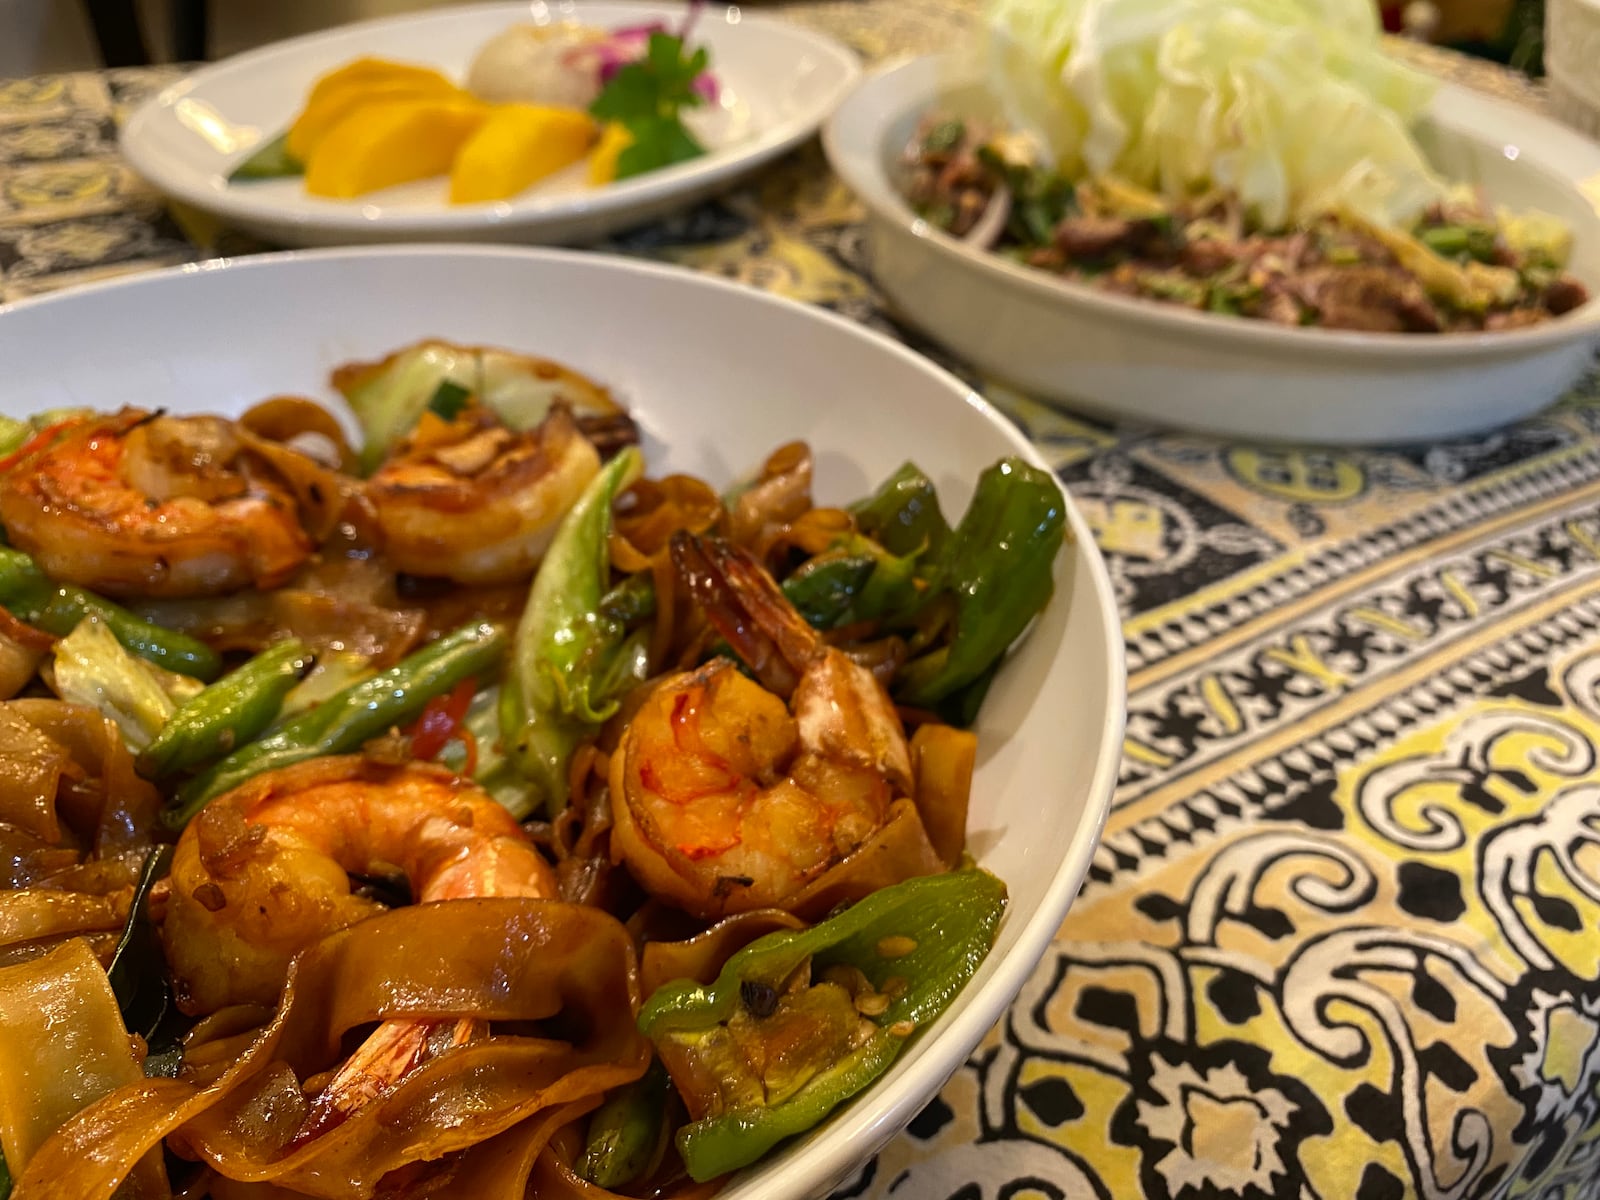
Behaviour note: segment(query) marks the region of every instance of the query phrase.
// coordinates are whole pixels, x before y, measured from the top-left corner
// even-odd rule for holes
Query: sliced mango
[[[318,142],[336,125],[357,108],[372,103],[411,99],[444,99],[467,98],[466,94],[444,75],[427,69],[408,67],[383,73],[372,71],[347,76],[337,84],[319,82],[304,108],[289,129],[285,146],[291,156],[301,162],[308,161]],[[360,60],[375,63],[379,60]]]
[[[619,156],[634,140],[625,126],[617,122],[607,122],[589,162],[587,174],[588,182],[594,186],[602,186],[615,181]]]
[[[540,180],[584,158],[599,131],[594,120],[581,110],[510,103],[496,106],[459,153],[451,173],[450,201],[457,204],[490,202],[514,196]]]
[[[448,173],[459,151],[484,123],[489,113],[488,106],[473,100],[443,100],[403,100],[359,106],[326,133],[308,159],[305,180],[308,193],[330,198],[347,199],[402,183]]]
[[[333,92],[351,87],[361,87],[380,82],[391,82],[407,78],[419,81],[442,78],[437,70],[419,65],[367,56],[353,60],[319,77],[310,90],[306,103],[308,108]]]

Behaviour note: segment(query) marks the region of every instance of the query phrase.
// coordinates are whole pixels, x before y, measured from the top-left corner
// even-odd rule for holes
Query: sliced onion
[[[1000,183],[992,195],[984,211],[974,225],[962,238],[962,242],[984,249],[990,249],[996,244],[1004,231],[1011,211],[1011,194],[1008,186]]]

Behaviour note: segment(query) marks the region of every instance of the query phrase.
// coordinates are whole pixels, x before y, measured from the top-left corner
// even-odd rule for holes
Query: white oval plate
[[[236,413],[269,394],[300,393],[338,403],[327,382],[329,369],[350,359],[370,359],[427,336],[520,349],[556,358],[610,386],[640,422],[650,472],[689,471],[720,485],[746,473],[782,442],[805,437],[814,449],[818,500],[835,504],[860,496],[910,458],[933,478],[948,516],[963,512],[979,471],[1012,453],[1046,465],[1020,433],[967,387],[910,351],[839,317],[722,281],[645,263],[571,252],[428,246],[287,254],[201,264],[24,301],[0,312],[0,360],[8,365],[3,411],[17,415],[60,406],[162,405],[172,411]],[[1010,907],[993,952],[948,1011],[913,1042],[887,1075],[819,1129],[746,1172],[721,1196],[726,1200],[809,1200],[821,1196],[911,1119],[1001,1017],[1050,943],[1084,876],[1108,806],[1121,747],[1125,690],[1120,625],[1107,575],[1086,523],[1067,501],[1072,536],[1056,564],[1056,596],[994,684],[981,715],[968,847],[1010,887]]]
[[[860,76],[857,60],[849,50],[824,36],[732,6],[707,5],[695,22],[689,44],[706,46],[722,92],[717,105],[693,112],[688,121],[709,151],[703,158],[600,188],[585,186],[582,164],[538,184],[509,201],[457,206],[447,203],[447,181],[439,177],[344,201],[309,196],[298,178],[228,183],[227,175],[254,147],[286,130],[318,76],[356,57],[371,55],[430,65],[461,82],[476,52],[488,39],[515,24],[577,21],[609,29],[662,21],[672,30],[681,28],[689,9],[672,3],[536,2],[454,8],[367,22],[288,40],[202,68],[145,102],[121,131],[121,149],[132,167],[159,190],[268,241],[293,246],[428,240],[461,240],[553,244],[587,240],[651,220],[715,194],[810,136]]]
[[[1538,208],[1563,218],[1576,232],[1572,270],[1592,292],[1589,304],[1554,321],[1523,330],[1447,335],[1378,334],[1281,327],[1269,322],[1205,314],[1154,301],[1123,297],[1034,270],[955,240],[918,219],[891,183],[891,169],[922,117],[949,88],[975,85],[930,56],[887,68],[867,79],[829,120],[823,136],[831,164],[868,208],[867,246],[875,279],[904,318],[996,378],[1097,416],[1257,440],[1370,444],[1436,439],[1473,433],[1533,413],[1558,397],[1591,362],[1600,333],[1600,146],[1523,108],[1451,84],[1440,87],[1423,134],[1431,156],[1450,177],[1483,184],[1492,200],[1515,208]]]

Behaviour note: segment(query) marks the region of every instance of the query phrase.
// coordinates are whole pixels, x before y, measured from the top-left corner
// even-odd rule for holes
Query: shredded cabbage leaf
[[[203,690],[200,682],[162,669],[125,651],[106,624],[93,616],[84,619],[54,645],[52,684],[62,700],[99,710],[114,721],[126,745],[135,753],[144,749],[172,716],[177,707]]]
[[[1368,0],[989,0],[977,49],[986,85],[1006,122],[1036,140],[1047,162],[1072,178],[1113,176],[1172,197],[1220,188],[1237,193],[1249,213],[1266,228],[1279,228],[1329,212],[1351,214],[1386,228],[1409,224],[1448,190],[1409,131],[1433,96],[1433,81],[1383,54],[1376,7]]]
[[[364,439],[361,470],[369,475],[418,422],[444,384],[476,397],[513,430],[532,429],[545,419],[556,400],[567,401],[578,416],[615,414],[622,411],[606,390],[584,376],[552,361],[490,348],[462,346],[438,340],[427,340],[398,351],[380,362],[347,364],[334,374],[334,385],[345,397],[361,426]]]

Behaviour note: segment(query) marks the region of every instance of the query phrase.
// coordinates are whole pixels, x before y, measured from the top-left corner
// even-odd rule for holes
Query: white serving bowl
[[[526,0],[426,11],[353,24],[276,43],[204,67],[158,93],[135,112],[120,134],[120,149],[134,170],[160,190],[239,229],[284,246],[312,246],[405,241],[469,241],[562,245],[592,239],[666,215],[727,189],[760,166],[810,137],[861,74],[855,54],[826,36],[731,5],[709,5],[697,16],[689,42],[706,48],[721,91],[717,102],[685,118],[709,152],[700,158],[601,187],[588,187],[581,162],[502,202],[450,205],[447,180],[438,176],[344,201],[308,195],[300,178],[228,183],[228,174],[255,147],[288,128],[319,75],[367,54],[432,66],[460,82],[483,43],[514,25],[580,22],[609,30],[656,22],[681,30],[691,11],[685,4],[647,0]]]
[[[900,196],[890,174],[921,117],[954,88],[977,86],[931,56],[888,67],[865,80],[824,127],[829,161],[868,208],[867,245],[874,277],[902,317],[994,377],[1062,404],[1111,418],[1263,440],[1338,443],[1404,442],[1469,434],[1532,413],[1558,397],[1590,363],[1600,335],[1600,297],[1561,318],[1527,329],[1469,334],[1408,335],[1288,328],[1261,321],[1206,314],[1071,283],[961,243],[919,219]],[[1482,184],[1495,203],[1550,212],[1570,224],[1576,236],[1571,271],[1600,296],[1600,147],[1555,122],[1479,93],[1444,84],[1433,104],[1423,134],[1432,158],[1450,177]]]
[[[935,480],[948,516],[963,512],[979,471],[1007,454],[1047,465],[1017,430],[961,383],[898,344],[827,313],[714,279],[634,261],[549,251],[424,247],[313,252],[204,263],[0,307],[0,358],[8,367],[3,411],[17,416],[59,406],[163,406],[172,411],[236,413],[273,393],[337,399],[327,385],[329,369],[351,359],[369,359],[428,336],[535,351],[563,361],[609,385],[640,422],[649,470],[695,472],[714,482],[732,481],[783,442],[802,436],[814,447],[818,499],[838,503],[860,496],[910,458]],[[809,1200],[825,1193],[914,1117],[999,1019],[1048,946],[1080,885],[1107,810],[1121,747],[1124,699],[1122,638],[1108,577],[1084,520],[1064,498],[1072,534],[1056,565],[1056,596],[996,681],[981,715],[969,845],[981,863],[1007,882],[1011,901],[994,951],[952,1006],[911,1044],[889,1073],[826,1124],[740,1176],[723,1195],[728,1200]]]
[[[1600,138],[1600,0],[1550,0],[1546,14],[1545,56],[1551,109],[1557,117],[1588,136]]]

